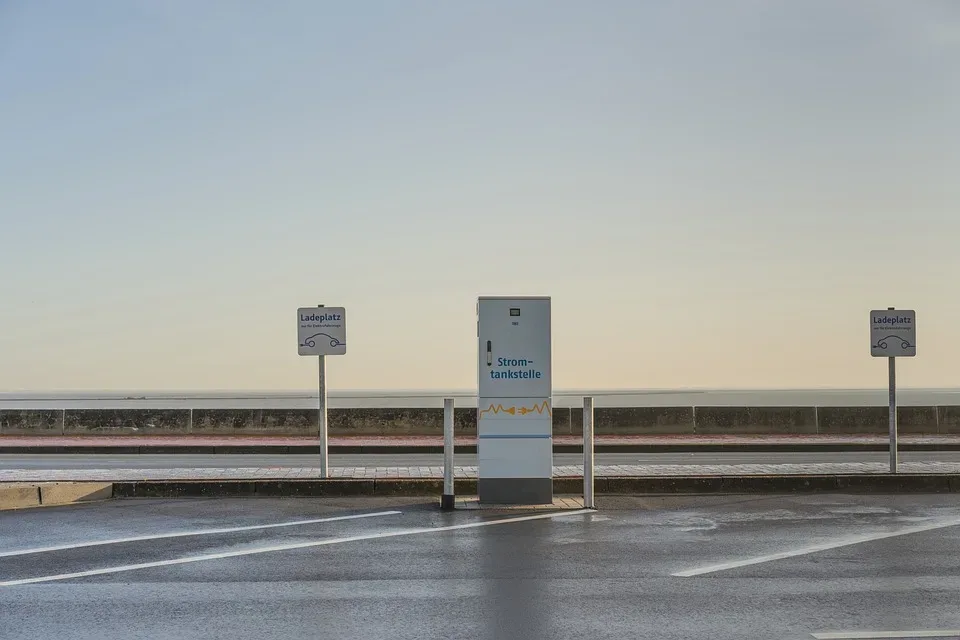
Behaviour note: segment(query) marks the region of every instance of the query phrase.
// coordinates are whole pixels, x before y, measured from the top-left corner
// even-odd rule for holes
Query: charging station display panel
[[[549,398],[552,394],[551,366],[552,355],[551,350],[550,299],[481,299],[478,307],[479,358],[478,384],[480,397],[508,397]]]

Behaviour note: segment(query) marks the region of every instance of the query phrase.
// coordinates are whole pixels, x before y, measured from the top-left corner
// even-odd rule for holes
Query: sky
[[[886,362],[869,356],[869,310],[891,306],[917,310],[918,356],[899,365],[902,386],[960,387],[960,250],[960,4],[949,0],[684,0],[671,3],[635,0],[356,1],[98,0],[53,3],[0,0],[0,390],[179,390],[308,389],[316,385],[316,359],[297,355],[295,309],[318,304],[347,307],[348,354],[327,359],[330,389],[475,388],[476,378],[475,304],[478,295],[550,295],[553,302],[554,385],[558,388],[879,387],[886,385]]]

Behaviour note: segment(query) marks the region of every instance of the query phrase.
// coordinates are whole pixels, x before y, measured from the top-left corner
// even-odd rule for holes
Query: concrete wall
[[[885,407],[857,407],[853,408],[818,408],[819,420],[819,434],[885,434],[889,432],[889,410]],[[898,421],[898,432],[904,434],[939,434],[939,413],[937,407],[898,407],[897,415]]]
[[[817,434],[817,409],[813,407],[760,407],[756,408],[742,407],[696,407],[695,412],[695,431],[699,434],[711,435],[722,434],[762,434],[766,433],[787,434]]]
[[[941,406],[937,407],[938,415],[938,433],[945,434],[960,434],[960,407],[952,406]]]
[[[644,435],[667,434],[695,434],[694,411],[693,407],[598,407],[594,408],[594,434],[599,435],[632,434]],[[582,435],[583,413],[581,408],[571,409],[571,434]]]
[[[63,421],[64,411],[41,409],[39,410],[8,410],[0,411],[0,435],[61,435],[63,431]]]
[[[190,421],[191,409],[165,409],[153,410],[147,409],[125,410],[67,409],[63,416],[64,434],[89,435],[102,435],[171,434],[184,434],[190,432]]]
[[[317,411],[308,409],[123,409],[108,410],[86,409],[17,409],[0,411],[0,435],[178,435],[276,435],[309,436],[316,433]],[[598,435],[739,434],[885,434],[888,430],[887,407],[725,407],[600,407],[595,409],[595,430]],[[328,411],[331,435],[438,435],[442,433],[442,408],[364,408],[360,409],[332,409]],[[906,434],[960,434],[960,406],[900,407],[898,413],[900,432]],[[579,435],[582,431],[582,408],[556,408],[553,414],[554,434],[559,435]],[[458,408],[455,413],[456,435],[472,436],[476,434],[476,408]]]
[[[317,433],[317,411],[292,409],[288,410],[224,409],[193,409],[190,430],[191,434],[214,435],[255,435],[259,434],[274,435],[295,435],[306,436]]]

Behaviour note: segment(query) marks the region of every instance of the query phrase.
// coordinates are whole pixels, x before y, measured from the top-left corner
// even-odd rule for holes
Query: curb
[[[40,489],[37,484],[27,483],[18,483],[2,486],[0,486],[0,511],[27,508],[40,506]]]
[[[107,482],[46,482],[42,483],[18,483],[0,484],[0,511],[45,506],[53,506],[108,499],[113,497],[113,483]]]
[[[960,474],[851,474],[846,475],[711,476],[639,477],[603,477],[595,479],[595,492],[599,495],[675,494],[774,494],[816,492],[869,493],[960,493]],[[255,497],[404,496],[441,496],[443,489],[443,479],[383,479],[273,480],[233,481],[150,481],[113,483],[113,498],[173,497]],[[582,477],[554,478],[554,494],[580,494],[583,489]],[[458,479],[455,483],[455,493],[462,495],[477,495],[476,479]]]
[[[800,493],[813,492],[836,493],[960,493],[960,474],[850,474],[842,475],[703,476],[660,477],[606,477],[596,479],[596,493],[608,495],[626,495],[638,493],[687,494],[724,493]]]
[[[34,454],[38,455],[59,454],[125,455],[148,454],[189,454],[202,455],[235,454],[264,455],[289,454],[319,455],[319,447],[314,445],[151,445],[86,446],[82,445],[54,446],[34,446],[0,446],[0,454]],[[680,453],[763,452],[803,453],[818,452],[888,452],[889,446],[882,443],[742,443],[666,444],[599,444],[595,446],[595,453]],[[442,445],[333,445],[329,447],[329,454],[443,454]],[[901,452],[933,452],[960,451],[960,443],[911,443],[898,445]],[[554,444],[554,453],[582,453],[582,446],[575,444]],[[477,445],[456,445],[455,453],[477,453]]]
[[[114,482],[113,495],[118,498],[165,497],[321,497],[348,496],[439,496],[443,489],[443,479],[408,479],[393,478],[387,479],[272,480],[234,481],[158,481]],[[457,479],[454,490],[461,493],[476,493],[476,479]]]

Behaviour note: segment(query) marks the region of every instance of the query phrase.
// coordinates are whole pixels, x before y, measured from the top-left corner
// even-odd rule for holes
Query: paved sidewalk
[[[14,469],[0,470],[0,482],[99,481],[192,480],[318,479],[320,470],[315,467],[289,468],[265,467],[239,467],[231,468],[119,469],[48,470]],[[712,465],[604,465],[595,467],[595,476],[602,477],[734,476],[886,474],[890,471],[887,463],[864,463],[758,464]],[[330,476],[335,479],[398,479],[443,478],[443,469],[439,466],[423,466],[415,467],[400,466],[396,467],[333,467]],[[960,474],[960,463],[940,462],[904,462],[900,464],[900,472],[912,474]],[[582,477],[582,466],[578,465],[554,466],[554,477]],[[455,478],[477,478],[477,466],[462,466],[455,469]]]
[[[296,447],[320,446],[317,437],[257,435],[239,436],[167,435],[134,435],[114,436],[96,435],[74,436],[44,436],[0,435],[0,447],[48,448],[55,447],[94,447],[99,448],[122,447]],[[887,435],[777,435],[769,434],[747,435],[599,435],[594,439],[597,446],[622,445],[655,446],[686,445],[723,446],[754,445],[884,445],[888,442]],[[330,447],[428,447],[443,446],[443,436],[334,436],[329,439]],[[905,445],[949,445],[960,446],[960,435],[918,435],[900,434],[899,443]],[[555,445],[579,445],[583,441],[578,435],[556,435],[553,439]],[[476,445],[476,436],[457,436],[455,445]]]

